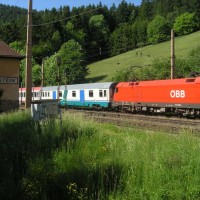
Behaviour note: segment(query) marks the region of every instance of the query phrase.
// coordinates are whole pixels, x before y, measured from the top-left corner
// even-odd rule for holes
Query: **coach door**
[[[80,101],[83,105],[85,101],[85,99],[84,90],[80,90]]]
[[[56,99],[56,91],[53,91],[53,99]]]

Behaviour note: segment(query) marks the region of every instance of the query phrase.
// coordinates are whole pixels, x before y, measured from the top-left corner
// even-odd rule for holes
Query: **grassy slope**
[[[141,48],[130,51],[111,58],[107,59],[88,65],[90,73],[89,74],[86,78],[86,82],[95,82],[112,81],[112,78],[115,73],[120,70],[131,66],[146,66],[151,65],[151,63],[154,59],[159,58],[169,58],[170,60],[170,41],[168,41],[155,45],[151,45]],[[175,39],[175,51],[176,57],[180,57],[179,58],[183,57],[185,58],[191,50],[200,45],[200,31],[199,31],[192,34],[176,38]]]

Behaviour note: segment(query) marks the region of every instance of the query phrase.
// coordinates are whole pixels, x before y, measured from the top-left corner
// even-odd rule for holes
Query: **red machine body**
[[[195,78],[186,78],[182,79],[162,80],[146,81],[136,82],[122,82],[117,85],[115,91],[113,99],[113,107],[119,107],[133,110],[134,109],[140,107],[140,108],[144,107],[149,108],[193,108],[197,109],[200,108],[200,77]]]

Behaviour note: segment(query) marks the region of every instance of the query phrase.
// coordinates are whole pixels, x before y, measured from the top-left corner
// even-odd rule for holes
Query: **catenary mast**
[[[174,44],[175,46],[174,41],[174,32],[175,31],[171,30],[171,79],[174,79],[175,77],[175,51]]]
[[[27,21],[27,35],[26,52],[26,70],[25,81],[26,93],[25,104],[25,108],[30,108],[31,104],[32,96],[32,0],[29,0],[28,16]]]

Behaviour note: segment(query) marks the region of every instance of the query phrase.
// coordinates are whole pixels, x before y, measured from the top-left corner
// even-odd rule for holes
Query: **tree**
[[[139,11],[139,16],[144,20],[150,20],[152,18],[153,14],[153,5],[151,1],[152,0],[142,0],[141,5]]]
[[[145,20],[138,19],[138,21],[137,19],[133,25],[135,31],[136,29],[136,33],[135,36],[137,39],[137,46],[140,47],[145,46],[147,43],[147,32],[148,22],[149,21]]]
[[[59,31],[58,30],[54,32],[52,37],[51,40],[52,46],[55,51],[55,52],[59,50],[61,46],[62,42],[61,36]]]
[[[62,45],[60,50],[54,55],[49,58],[45,63],[45,72],[46,76],[45,79],[48,80],[48,85],[56,85],[57,83],[56,77],[60,77],[60,84],[65,84],[65,75],[64,71],[68,72],[67,73],[67,82],[68,84],[79,83],[83,81],[87,73],[86,68],[84,64],[84,56],[81,49],[82,49],[80,44],[74,40],[72,39]],[[61,60],[61,62],[59,66],[58,67],[57,60],[59,57]]]
[[[108,47],[108,44],[110,33],[107,22],[102,14],[98,15],[96,15],[92,16],[89,20],[90,39],[91,43],[90,44],[90,51],[95,52],[95,55],[94,53],[92,54],[100,58],[104,57],[109,54],[108,53],[108,52],[104,50],[105,49],[109,48]]]
[[[128,22],[130,17],[132,13],[135,8],[133,4],[129,4],[124,0],[122,0],[118,7],[116,11],[116,20],[118,24],[122,23],[126,23]]]
[[[157,15],[154,19],[154,20],[149,23],[147,31],[148,37],[148,42],[151,43],[157,43],[168,40],[170,36],[170,28],[168,23],[165,19],[165,18],[159,15]]]
[[[69,40],[73,39],[78,42],[82,45],[83,45],[85,36],[86,35],[83,31],[82,29],[76,29],[75,30],[74,25],[70,20],[69,22],[67,22],[66,26],[65,24],[66,37],[65,39]]]
[[[136,47],[136,31],[134,28],[134,26],[126,24],[121,24],[112,34],[110,40],[111,56],[116,55],[127,51]]]
[[[183,35],[191,33],[195,31],[196,30],[197,30],[198,25],[195,18],[195,13],[190,13],[186,12],[182,14],[178,17],[177,17],[173,26],[173,28],[176,34],[179,35]]]

